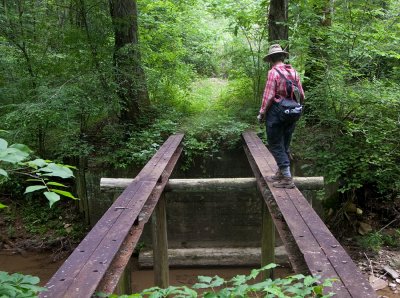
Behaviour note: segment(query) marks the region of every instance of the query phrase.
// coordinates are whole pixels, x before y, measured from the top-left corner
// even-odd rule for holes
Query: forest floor
[[[380,297],[400,297],[400,198],[392,200],[369,200],[362,206],[363,210],[363,215],[358,215],[351,213],[347,213],[343,216],[335,217],[336,221],[339,217],[339,222],[331,230],[350,255],[358,267],[369,280],[373,287],[379,291]]]

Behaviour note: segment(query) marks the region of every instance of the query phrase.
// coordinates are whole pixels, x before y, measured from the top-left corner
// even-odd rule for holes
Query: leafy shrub
[[[24,297],[28,298],[32,297],[36,297],[39,292],[47,290],[45,288],[37,286],[40,280],[38,277],[16,273],[10,275],[6,272],[0,270],[0,297]]]
[[[333,75],[317,85],[310,95],[306,104],[305,125],[297,128],[295,141],[296,151],[306,160],[311,160],[317,173],[323,175],[327,182],[340,182],[340,191],[354,190],[366,185],[373,185],[379,192],[399,192],[400,169],[397,165],[400,158],[399,150],[396,150],[400,136],[400,127],[398,123],[399,100],[400,94],[392,84],[382,81],[363,81],[353,85],[346,86],[342,76]],[[357,90],[363,90],[362,94]]]
[[[214,157],[219,152],[225,150],[233,149],[237,147],[241,140],[241,133],[250,126],[247,123],[241,122],[229,116],[210,112],[209,113],[200,115],[196,117],[188,118],[189,122],[185,124],[184,129],[186,132],[184,142],[184,153],[186,160],[186,165],[183,166],[187,168],[196,156],[207,157]]]
[[[21,144],[15,144],[9,145],[5,139],[0,138],[0,184],[9,179],[9,173],[15,175],[23,175],[29,178],[27,181],[36,183],[34,185],[28,186],[25,191],[25,194],[31,193],[39,190],[43,191],[43,195],[47,198],[51,207],[54,203],[60,200],[60,195],[73,199],[77,199],[69,192],[62,189],[68,186],[58,182],[49,180],[49,177],[66,179],[74,177],[72,170],[73,167],[37,158],[33,159],[27,160],[33,152],[25,145]],[[4,205],[0,204],[0,209],[5,207]]]
[[[378,252],[381,248],[384,245],[392,247],[398,247],[400,244],[400,230],[395,230],[393,235],[386,233],[378,231],[376,232],[372,232],[364,236],[362,236],[358,237],[357,241],[359,245],[363,248],[367,250],[371,250],[375,252]]]
[[[165,289],[155,287],[144,290],[140,293],[131,295],[121,295],[123,296],[112,295],[108,296],[101,293],[100,297],[121,298],[125,298],[152,297],[157,298],[174,296],[175,297],[189,297],[193,298],[200,297],[208,298],[249,297],[257,297],[261,294],[265,297],[319,297],[323,298],[335,295],[331,293],[324,295],[323,292],[324,288],[332,286],[332,280],[326,280],[321,283],[319,279],[311,276],[306,276],[299,274],[280,279],[267,279],[260,282],[254,282],[255,278],[263,271],[276,267],[274,263],[259,269],[253,269],[249,275],[238,275],[227,281],[218,276],[211,277],[203,276],[198,277],[199,282],[194,285],[190,288],[186,286],[177,287],[171,286]],[[203,292],[202,294],[195,292],[200,290]]]

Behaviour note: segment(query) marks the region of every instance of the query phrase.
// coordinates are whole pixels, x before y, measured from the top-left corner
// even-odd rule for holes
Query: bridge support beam
[[[262,237],[261,242],[261,267],[271,263],[275,263],[275,226],[271,215],[264,201],[262,201],[262,229],[261,233]],[[268,278],[274,279],[274,273],[273,269],[263,272],[263,279]]]
[[[155,285],[161,288],[167,288],[169,285],[169,276],[168,253],[167,224],[166,213],[166,204],[165,195],[162,194],[159,200],[154,212],[152,216],[152,230],[153,248],[154,280]]]
[[[218,192],[227,191],[254,192],[254,190],[257,186],[256,178],[211,178],[209,179],[169,179],[166,186],[165,191],[174,192]],[[294,182],[299,190],[319,190],[324,188],[324,181],[323,177],[294,177]],[[129,178],[101,178],[100,184],[101,190],[105,191],[109,190],[122,189],[126,188],[133,180]]]

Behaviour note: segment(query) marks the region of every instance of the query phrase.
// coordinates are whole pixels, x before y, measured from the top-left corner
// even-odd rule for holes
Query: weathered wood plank
[[[131,227],[131,229],[109,269],[98,286],[97,291],[108,293],[112,293],[117,285],[119,277],[128,263],[131,256],[142,234],[144,226],[150,218],[155,208],[167,182],[182,152],[182,147],[179,147],[174,154],[162,175],[162,178],[160,183],[153,191],[150,197],[147,201],[139,215],[137,223]]]
[[[64,264],[46,285],[49,290],[41,295],[41,297],[90,297],[104,275],[114,257],[138,216],[140,211],[155,188],[158,181],[173,155],[182,141],[183,135],[179,134],[170,137],[161,147],[139,174],[139,178],[132,182],[118,198],[99,221],[92,230],[78,246]]]
[[[294,191],[294,189],[278,189],[270,187],[272,191],[275,200],[288,226],[291,231],[298,246],[303,255],[311,274],[315,276],[320,276],[324,279],[329,278],[338,278],[339,280],[334,285],[334,292],[336,292],[339,297],[351,297],[349,291],[345,286],[342,280],[332,265],[312,233],[311,229],[302,219],[301,215],[290,200],[287,194]],[[257,150],[258,160],[260,164],[265,163],[260,168],[263,178],[274,173],[276,169],[276,165],[272,156],[261,141],[253,134],[252,139]],[[302,195],[298,193],[303,198],[306,203],[306,201]],[[314,210],[308,205],[312,211]]]
[[[321,276],[324,278],[336,278],[340,280],[335,283],[333,291],[340,297],[376,297],[374,290],[358,270],[354,263],[345,251],[340,245],[302,195],[298,189],[278,189],[270,187],[276,205],[279,209],[299,248],[303,255],[311,274]],[[276,167],[275,162],[272,156],[258,137],[252,132],[245,132],[243,137],[248,147],[248,151],[256,164],[256,177],[264,177],[271,175],[275,172]],[[265,184],[272,186],[263,178]]]

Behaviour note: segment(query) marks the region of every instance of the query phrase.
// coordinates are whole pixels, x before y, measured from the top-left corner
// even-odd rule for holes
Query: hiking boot
[[[293,178],[291,177],[283,177],[282,179],[278,181],[273,183],[273,187],[278,188],[286,188],[290,189],[295,187],[295,186],[293,182]]]
[[[279,168],[276,173],[272,176],[269,176],[265,179],[269,182],[274,182],[282,180],[284,177],[281,171],[280,170]]]

